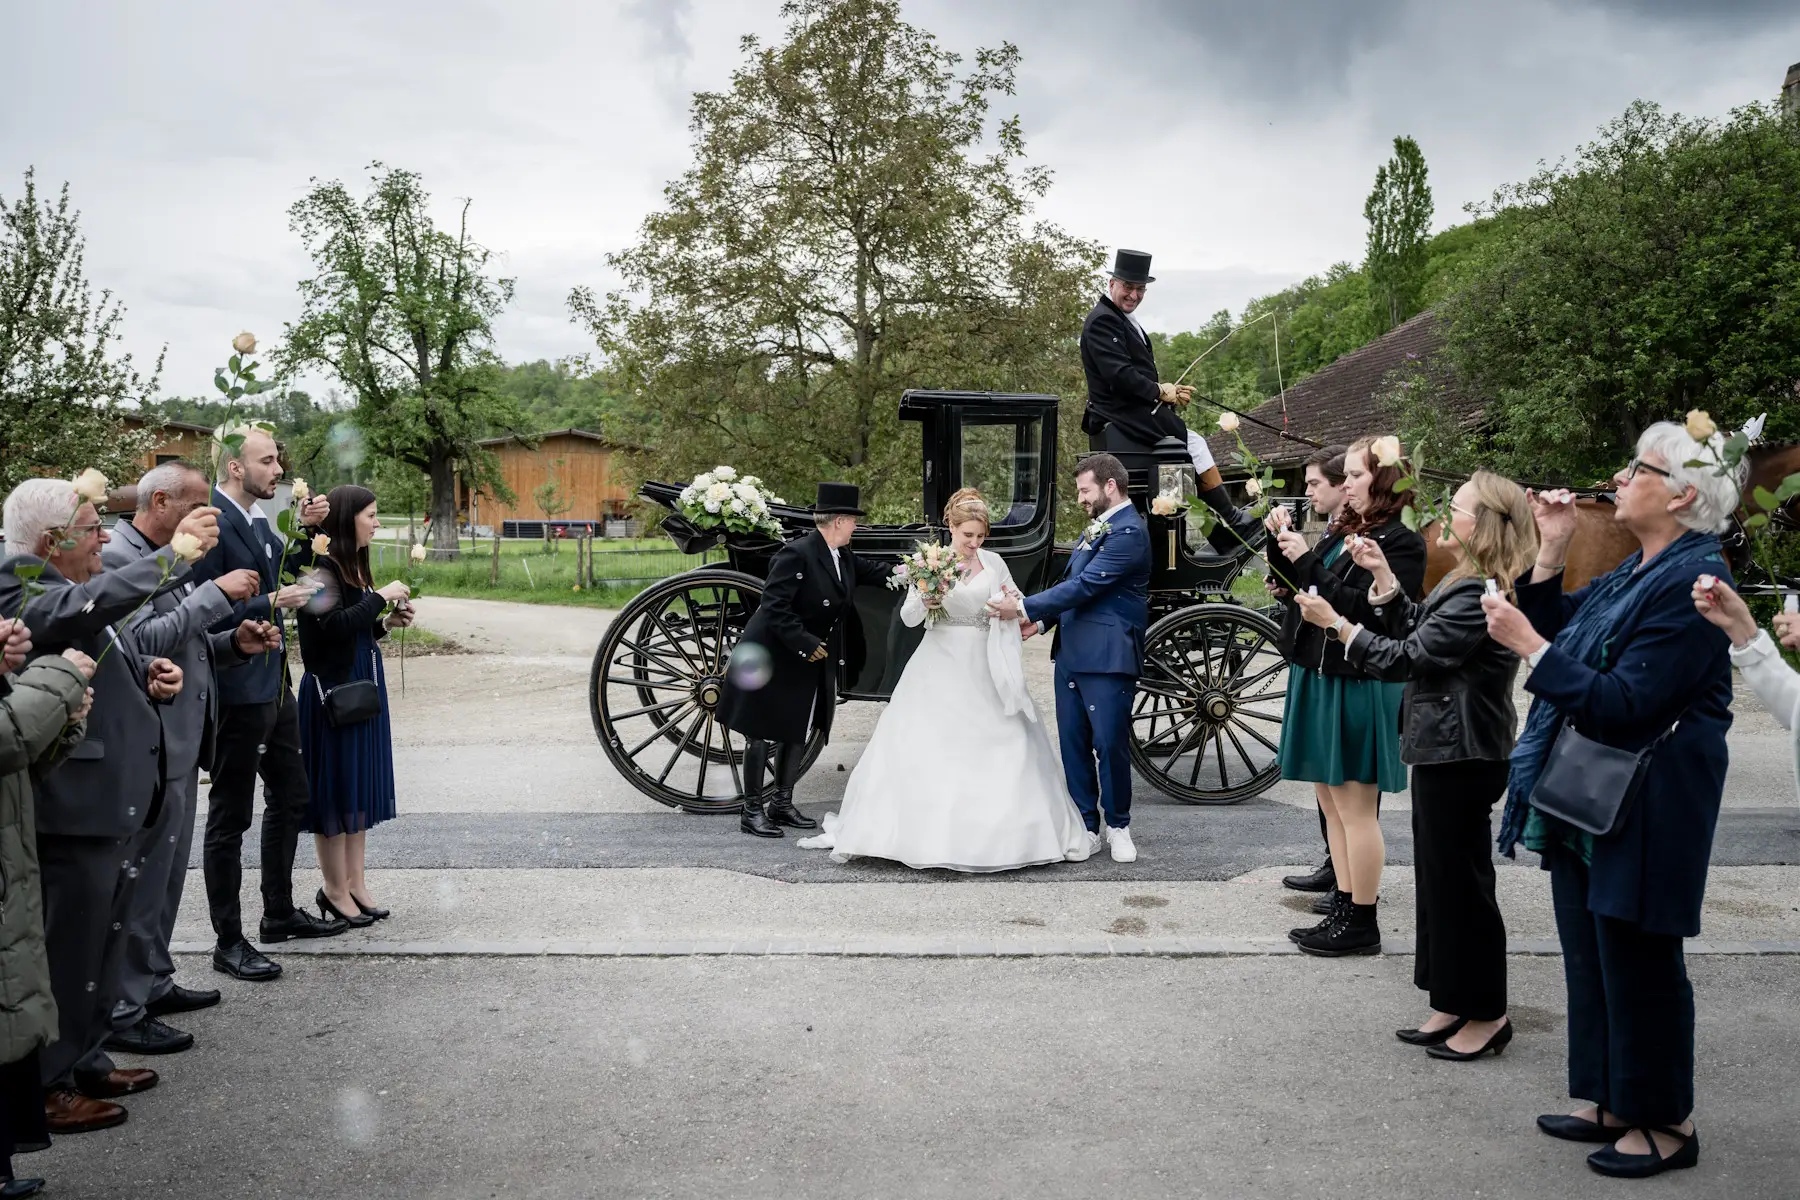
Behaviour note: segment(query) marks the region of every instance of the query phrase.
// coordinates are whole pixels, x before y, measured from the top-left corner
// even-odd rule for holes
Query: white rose
[[[1221,431],[1230,432],[1237,430],[1240,425],[1240,417],[1234,412],[1223,412],[1219,418],[1218,424]]]
[[[1375,439],[1371,446],[1371,450],[1380,466],[1387,467],[1397,466],[1403,459],[1403,449],[1397,436],[1389,435]]]
[[[1716,423],[1705,410],[1695,409],[1687,414],[1685,425],[1688,435],[1697,442],[1706,443],[1717,431]]]
[[[695,486],[691,485],[682,490],[679,497],[681,502],[686,505],[692,505],[697,501],[699,494]]]
[[[742,482],[754,488],[762,486],[760,478],[753,475],[747,475],[742,477]]]
[[[714,477],[709,473],[701,473],[695,477],[691,486],[700,490],[704,490],[711,487],[715,482]]]
[[[292,481],[291,490],[294,502],[305,502],[312,494],[310,486],[304,478],[297,477]]]
[[[705,491],[709,502],[722,504],[732,499],[730,486],[725,483],[715,483]]]
[[[242,332],[233,339],[232,346],[235,352],[240,355],[252,354],[256,348],[257,341],[254,335],[246,331]]]
[[[1152,501],[1151,508],[1154,515],[1166,517],[1174,515],[1178,511],[1179,505],[1175,497],[1166,493],[1157,495]]]
[[[422,544],[415,544],[411,549],[409,554],[410,558],[413,563],[420,563],[424,562],[427,556],[427,550],[426,545]]]
[[[195,562],[203,556],[204,552],[200,539],[193,534],[184,531],[175,533],[170,542],[170,549],[185,562]]]
[[[98,504],[104,501],[107,495],[108,483],[107,477],[94,468],[87,468],[80,472],[72,482],[73,487],[81,500]]]
[[[721,510],[721,504],[716,500],[709,498],[704,503],[703,507],[709,514],[718,514]]]
[[[331,540],[329,536],[321,533],[316,535],[311,539],[310,548],[315,555],[322,556],[328,555]]]
[[[737,477],[737,473],[734,468],[724,465],[714,467],[712,474],[716,479],[728,481],[733,480]]]
[[[1247,480],[1245,484],[1245,489],[1246,495],[1252,499],[1258,498],[1262,495],[1263,489],[1262,485],[1259,479],[1252,477]]]

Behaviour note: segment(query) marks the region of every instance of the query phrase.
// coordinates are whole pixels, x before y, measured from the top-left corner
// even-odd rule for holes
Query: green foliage
[[[1616,468],[1647,424],[1703,407],[1726,429],[1767,410],[1769,441],[1800,436],[1800,405],[1794,404],[1800,369],[1800,121],[1755,104],[1717,122],[1684,118],[1638,102],[1566,164],[1558,164],[1497,193],[1487,210],[1504,218],[1439,310],[1448,323],[1447,361],[1466,385],[1491,398],[1488,429],[1477,449],[1488,466],[1518,477],[1586,484]]]
[[[605,372],[589,372],[580,361],[564,360],[554,363],[542,360],[503,367],[497,377],[497,389],[517,405],[525,428],[536,433],[575,428],[616,436],[615,429],[632,421],[638,415],[630,412],[632,400]]]
[[[1374,310],[1383,323],[1383,333],[1419,312],[1428,256],[1426,242],[1434,207],[1423,153],[1412,137],[1395,137],[1393,158],[1378,168],[1373,188],[1365,204],[1364,215],[1369,227],[1364,271],[1367,276]]]
[[[141,458],[157,441],[155,430],[130,428],[122,419],[128,409],[155,391],[161,359],[147,381],[135,371],[130,354],[116,354],[123,308],[107,290],[93,298],[83,271],[84,242],[66,183],[54,203],[37,195],[33,171],[25,171],[23,195],[10,204],[0,197],[0,495],[25,478],[46,474],[70,477],[91,466],[115,480],[135,480]]]
[[[1078,427],[1082,390],[1076,335],[1095,294],[1101,248],[1043,224],[1026,228],[1031,206],[1050,186],[1046,169],[1026,165],[1018,118],[988,121],[992,100],[1012,93],[1019,54],[1010,44],[977,52],[971,67],[901,17],[897,0],[789,0],[781,10],[790,21],[784,42],[768,47],[749,37],[727,91],[696,94],[692,106],[693,163],[665,189],[665,208],[644,220],[638,244],[610,258],[624,285],[601,299],[585,288],[571,294],[572,311],[592,330],[623,391],[643,407],[620,423],[623,439],[646,448],[636,465],[642,473],[678,480],[723,461],[759,474],[783,495],[804,496],[823,478],[858,483],[874,513],[916,506],[919,464],[916,436],[897,420],[898,397],[909,386],[1038,391],[1064,395],[1065,468],[1082,445]]]
[[[462,201],[457,231],[438,230],[428,210],[429,197],[416,173],[371,164],[372,190],[359,201],[339,182],[319,183],[290,209],[290,226],[303,240],[318,273],[299,284],[303,316],[288,327],[283,369],[321,366],[330,371],[355,398],[354,419],[371,458],[404,462],[430,476],[433,544],[455,553],[456,477],[509,501],[513,499],[480,440],[497,430],[524,433],[521,406],[500,387],[501,364],[492,347],[492,322],[513,296],[513,280],[488,277],[490,251],[473,240],[468,231],[469,200]]]

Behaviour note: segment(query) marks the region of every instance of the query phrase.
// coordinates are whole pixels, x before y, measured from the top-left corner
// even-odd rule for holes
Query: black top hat
[[[860,488],[856,485],[831,482],[820,482],[817,487],[817,498],[812,510],[817,515],[846,515],[861,516],[865,515],[860,506]]]
[[[1154,282],[1154,278],[1149,274],[1151,255],[1145,252],[1120,248],[1116,253],[1114,266],[1110,274],[1112,278],[1131,283],[1145,283]]]

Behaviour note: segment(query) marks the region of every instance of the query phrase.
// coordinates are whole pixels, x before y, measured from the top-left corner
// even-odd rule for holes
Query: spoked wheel
[[[1203,804],[1231,804],[1262,793],[1279,778],[1278,750],[1286,697],[1287,663],[1277,647],[1278,627],[1264,616],[1232,603],[1209,603],[1177,611],[1154,624],[1146,633],[1145,660],[1133,705],[1131,755],[1137,770],[1159,789],[1180,801]]]
[[[731,812],[741,808],[744,737],[727,730],[715,719],[731,654],[760,598],[763,585],[752,576],[721,569],[702,569],[671,577],[637,595],[612,622],[594,658],[590,676],[590,712],[604,751],[623,777],[643,793],[664,804],[696,812]],[[810,766],[823,748],[825,737],[816,734],[808,746],[804,764]]]

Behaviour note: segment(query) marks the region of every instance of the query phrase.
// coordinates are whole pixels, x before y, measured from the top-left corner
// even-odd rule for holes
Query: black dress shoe
[[[296,938],[316,938],[334,936],[342,933],[350,927],[343,919],[321,919],[304,910],[296,909],[285,916],[277,918],[263,917],[259,924],[259,941],[266,943],[277,943]]]
[[[129,1028],[112,1032],[104,1041],[105,1049],[145,1055],[173,1054],[190,1049],[194,1043],[194,1035],[173,1028],[154,1017],[146,1015]]]
[[[1536,1118],[1537,1127],[1547,1135],[1567,1141],[1590,1143],[1612,1143],[1623,1137],[1631,1127],[1624,1125],[1606,1125],[1603,1121],[1604,1114],[1596,1112],[1603,1118],[1600,1122],[1592,1121],[1570,1114],[1544,1114]]]
[[[377,921],[388,918],[391,914],[390,909],[383,907],[376,907],[364,905],[361,901],[352,894],[352,900],[363,914]]]
[[[1453,1036],[1467,1024],[1467,1018],[1459,1018],[1450,1025],[1429,1032],[1418,1028],[1396,1030],[1396,1038],[1410,1045],[1426,1047],[1443,1043]]]
[[[241,939],[229,945],[216,948],[213,954],[213,968],[243,981],[260,982],[274,980],[282,974],[282,967],[259,952],[246,941]]]
[[[149,1002],[145,1007],[148,1015],[157,1017],[207,1008],[220,1003],[221,993],[216,989],[191,989],[173,984],[168,993]]]
[[[41,1178],[13,1178],[0,1185],[0,1200],[17,1200],[39,1194],[45,1185],[45,1180]]]
[[[1309,874],[1285,876],[1281,881],[1283,886],[1293,890],[1305,892],[1329,892],[1335,888],[1336,878],[1334,865],[1328,856],[1320,867]]]
[[[1615,1146],[1608,1146],[1589,1155],[1587,1161],[1592,1170],[1604,1175],[1621,1178],[1646,1178],[1673,1169],[1690,1168],[1697,1165],[1699,1146],[1697,1130],[1691,1134],[1684,1134],[1672,1127],[1653,1126],[1639,1129],[1650,1146],[1650,1153],[1639,1155],[1620,1152]],[[1673,1154],[1663,1157],[1651,1133],[1661,1133],[1678,1140],[1682,1143]]]
[[[792,788],[777,788],[766,808],[768,818],[777,825],[804,830],[817,829],[819,821],[801,814],[794,805]]]
[[[364,928],[373,924],[376,918],[362,912],[358,905],[358,911],[353,915],[343,913],[330,900],[321,888],[317,891],[315,899],[322,916],[329,920],[334,918],[351,928]]]
[[[1452,1048],[1446,1042],[1427,1046],[1426,1051],[1429,1056],[1440,1060],[1465,1062],[1477,1059],[1491,1051],[1497,1058],[1513,1038],[1513,1027],[1509,1021],[1493,1033],[1485,1044],[1472,1051],[1459,1051]]]

